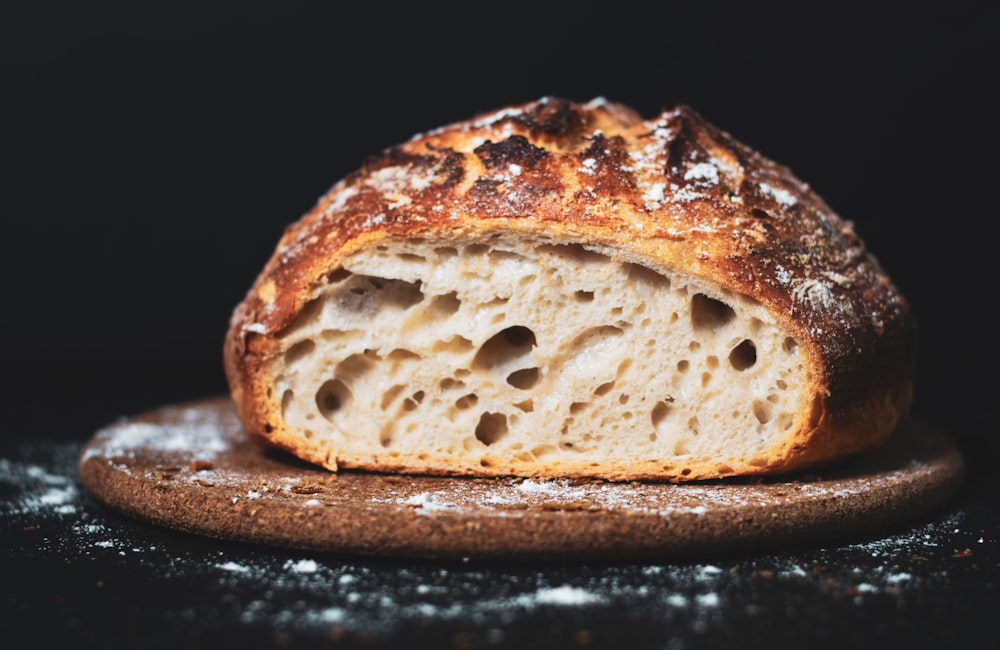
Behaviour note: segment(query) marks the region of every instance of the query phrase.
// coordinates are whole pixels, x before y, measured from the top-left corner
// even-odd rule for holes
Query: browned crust
[[[416,237],[454,241],[500,233],[546,237],[610,247],[653,268],[681,269],[757,299],[798,337],[810,360],[815,398],[811,425],[796,433],[789,445],[756,472],[771,474],[854,453],[883,442],[909,410],[916,359],[916,326],[908,304],[853,229],[787,168],[776,164],[709,123],[689,107],[678,106],[646,121],[629,108],[599,99],[582,105],[561,98],[545,98],[528,104],[501,109],[415,137],[368,159],[361,168],[334,185],[308,213],[286,230],[273,255],[234,312],[225,341],[224,364],[238,411],[250,432],[295,451],[295,443],[276,422],[264,375],[278,344],[277,337],[312,296],[314,288],[351,253],[385,240]],[[314,461],[336,466],[327,450],[299,450]]]

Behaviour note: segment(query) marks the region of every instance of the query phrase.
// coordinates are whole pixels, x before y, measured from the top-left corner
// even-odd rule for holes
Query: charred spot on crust
[[[473,185],[472,190],[477,193],[482,194],[492,194],[497,192],[499,187],[504,184],[503,180],[481,177],[476,179]]]
[[[516,164],[527,167],[532,167],[549,155],[547,151],[530,143],[528,139],[520,135],[513,135],[505,140],[495,143],[488,140],[474,150],[487,168],[493,169]]]
[[[442,186],[449,187],[459,184],[463,179],[465,172],[465,165],[464,156],[460,153],[452,150],[448,152],[439,165],[439,173],[444,176]]]
[[[665,170],[665,174],[674,181],[682,180],[684,165],[686,161],[696,158],[702,160],[706,159],[706,153],[697,141],[697,135],[688,119],[678,118],[669,126],[676,134],[667,145],[667,158]]]
[[[620,136],[615,136],[610,139],[600,133],[596,133],[591,139],[591,143],[579,156],[585,160],[590,159],[595,161],[597,167],[604,168],[611,166],[616,162],[624,163],[627,153],[624,146],[624,139]]]
[[[620,136],[607,137],[599,133],[593,137],[590,145],[581,155],[581,160],[594,159],[597,172],[593,177],[594,187],[597,192],[616,195],[629,193],[635,190],[635,179],[625,170],[629,167],[628,154],[624,139]]]
[[[553,137],[571,139],[578,137],[582,133],[584,126],[584,120],[579,111],[575,109],[570,101],[562,98],[553,98],[540,102],[522,114],[518,119],[533,132],[547,135]]]
[[[585,157],[591,157],[599,160],[608,157],[608,150],[611,148],[620,149],[623,143],[623,138],[620,136],[615,136],[609,140],[603,133],[595,133],[591,138],[591,143],[582,155]]]
[[[398,145],[369,155],[365,157],[360,168],[351,175],[356,176],[363,177],[381,168],[398,165],[406,159],[407,155]]]

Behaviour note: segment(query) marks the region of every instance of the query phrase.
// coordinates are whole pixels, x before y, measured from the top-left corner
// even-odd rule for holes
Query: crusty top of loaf
[[[751,296],[765,305],[824,360],[826,376],[813,378],[826,386],[832,409],[910,381],[915,363],[916,330],[909,306],[853,229],[793,173],[715,127],[688,106],[677,106],[647,120],[628,107],[598,98],[583,104],[550,96],[527,104],[496,110],[416,136],[367,159],[361,167],[334,185],[305,216],[286,230],[276,250],[233,315],[226,350],[227,371],[236,388],[250,365],[267,351],[255,348],[255,334],[278,334],[310,298],[314,283],[335,270],[346,255],[386,238],[427,237],[446,239],[503,232],[531,234],[610,247],[654,269],[678,266]]]

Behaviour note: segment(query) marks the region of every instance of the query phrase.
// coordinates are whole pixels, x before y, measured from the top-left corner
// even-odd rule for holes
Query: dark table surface
[[[995,618],[1000,611],[1000,530],[996,488],[977,458],[968,459],[968,472],[959,491],[944,504],[902,524],[842,539],[750,552],[637,561],[533,562],[422,561],[342,556],[239,544],[181,533],[124,517],[98,504],[77,481],[76,460],[82,445],[95,430],[118,417],[217,392],[218,384],[146,378],[135,383],[76,379],[56,394],[28,393],[16,402],[8,435],[0,446],[0,628],[37,644],[64,642],[77,647],[249,648],[374,647],[613,647],[666,648],[776,646],[781,647],[996,647]]]
[[[0,410],[0,642],[4,647],[241,648],[373,647],[616,648],[996,648],[1000,601],[1000,494],[995,468],[1000,438],[994,411],[996,240],[990,236],[996,180],[995,100],[997,3],[957,0],[930,7],[836,6],[801,12],[754,2],[567,4],[544,13],[538,2],[470,3],[454,0],[396,3],[86,3],[53,0],[11,4],[0,23],[0,100],[3,189],[3,299]],[[948,502],[890,529],[792,547],[656,561],[532,563],[424,562],[337,556],[249,546],[184,534],[124,517],[97,504],[77,481],[76,454],[96,430],[125,415],[222,393],[221,340],[227,319],[288,223],[370,153],[455,119],[549,94],[585,101],[602,95],[653,116],[665,105],[682,102],[809,182],[862,235],[914,306],[922,339],[913,413],[957,440],[969,467],[961,488]]]

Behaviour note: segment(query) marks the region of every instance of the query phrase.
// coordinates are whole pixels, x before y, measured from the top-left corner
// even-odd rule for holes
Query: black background
[[[1,371],[14,385],[8,414],[27,427],[36,417],[65,415],[66,436],[88,436],[59,403],[82,390],[96,392],[85,404],[94,422],[160,403],[225,391],[220,346],[229,315],[269,255],[284,227],[305,212],[328,187],[371,153],[423,131],[492,108],[554,94],[582,101],[601,95],[653,116],[666,104],[682,102],[808,181],[860,233],[913,304],[921,325],[921,360],[914,413],[955,434],[978,458],[997,433],[993,410],[997,343],[987,333],[995,300],[994,242],[996,158],[996,6],[964,0],[900,12],[843,3],[807,10],[764,3],[712,3],[372,2],[91,3],[54,1],[9,6],[0,22],[0,150],[7,164],[3,177]],[[138,401],[115,401],[126,392]]]
[[[497,107],[553,95],[584,101],[601,95],[653,117],[665,104],[684,103],[810,183],[842,217],[849,218],[913,305],[922,330],[914,415],[951,434],[964,450],[970,470],[965,494],[998,493],[993,474],[997,450],[995,302],[996,140],[997,4],[964,0],[892,11],[867,4],[704,2],[483,2],[341,3],[329,2],[75,2],[51,0],[9,5],[0,13],[0,176],[2,308],[0,326],[4,444],[41,437],[82,443],[112,419],[174,402],[226,392],[220,349],[229,317],[282,234],[333,182],[360,165],[365,156],[417,133]],[[995,602],[995,582],[956,604],[970,621]],[[981,496],[973,502],[992,505],[978,516],[995,519],[995,498]],[[23,606],[44,621],[40,597]]]

